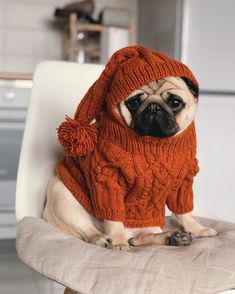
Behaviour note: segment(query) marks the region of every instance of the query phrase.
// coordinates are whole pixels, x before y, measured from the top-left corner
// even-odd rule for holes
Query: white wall
[[[200,95],[199,100],[199,106],[196,118],[196,126],[198,142],[198,156],[200,171],[195,178],[194,190],[195,194],[195,204],[215,217],[229,221],[235,222],[235,191],[234,187],[235,173],[235,134],[234,130],[235,122],[235,96],[230,97],[223,95],[219,95],[215,96],[211,95]]]
[[[36,64],[45,59],[62,59],[62,42],[61,31],[55,26],[53,26],[53,15],[54,5],[48,1],[39,1],[33,0],[29,1],[19,0],[0,0],[0,71],[7,72],[25,72],[29,73],[33,71]]]
[[[66,0],[0,0],[0,72],[9,72],[32,73],[38,63],[44,60],[57,60],[62,59],[62,46],[63,42],[62,33],[62,26],[54,21],[55,19],[53,15],[55,7],[61,7],[65,4],[73,1]],[[105,6],[125,7],[130,9],[133,17],[133,24],[136,29],[137,19],[137,0],[121,0],[117,1],[113,0],[95,0],[96,9],[94,15],[95,18],[97,18],[99,11]]]

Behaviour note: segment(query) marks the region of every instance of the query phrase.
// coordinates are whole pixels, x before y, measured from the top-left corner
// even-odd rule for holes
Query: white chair
[[[46,187],[48,180],[54,173],[55,164],[62,155],[62,149],[58,143],[56,129],[63,119],[64,121],[65,113],[72,117],[80,100],[91,85],[98,77],[103,69],[102,65],[78,65],[73,63],[61,62],[43,62],[37,67],[34,79],[32,92],[26,124],[21,153],[17,181],[16,204],[16,216],[19,226],[17,239],[19,244],[17,245],[19,257],[27,264],[37,270],[38,268],[32,266],[32,260],[35,250],[29,244],[35,236],[33,231],[35,226],[41,225],[40,218],[42,213],[45,196]],[[94,256],[102,255],[102,259],[107,252],[114,262],[118,262],[120,259],[117,252],[101,250],[107,250],[96,246],[88,245]],[[80,285],[72,287],[68,275],[65,280],[55,278],[49,271],[42,273],[45,275],[68,287],[72,288],[78,293]],[[70,238],[64,234],[55,231],[59,243],[60,237],[65,244],[70,244],[74,249],[74,237]],[[24,229],[24,221],[25,217],[34,217],[27,222],[32,223],[27,229],[25,234],[27,239],[22,241],[20,235]],[[82,241],[77,241],[79,246],[86,252],[85,246]],[[21,242],[25,242],[26,250],[31,251],[24,254]],[[49,234],[50,228],[48,224],[44,226],[48,226],[44,231],[45,234]],[[102,293],[100,292],[90,292],[81,289],[81,293]],[[133,258],[133,254],[128,253],[125,258]],[[67,288],[64,293],[76,293]],[[40,251],[40,243],[36,250]],[[44,259],[44,254],[39,257]],[[102,292],[108,294],[107,290]],[[45,245],[42,240],[42,247]],[[90,269],[90,274],[94,269]],[[137,281],[140,285],[142,281]],[[97,254],[95,250],[99,250]],[[120,275],[125,274],[120,272]]]

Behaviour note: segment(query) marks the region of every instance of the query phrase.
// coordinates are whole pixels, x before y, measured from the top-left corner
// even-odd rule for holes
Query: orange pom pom
[[[97,131],[95,127],[90,125],[86,126],[84,126],[80,125],[77,121],[66,116],[66,121],[65,121],[61,124],[57,130],[58,130],[58,137],[59,141],[63,147],[65,153],[74,157],[79,156],[81,156],[89,153],[93,151],[96,143],[97,143]]]

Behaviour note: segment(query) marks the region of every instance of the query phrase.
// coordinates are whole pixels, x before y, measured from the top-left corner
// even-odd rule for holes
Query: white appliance
[[[118,50],[129,45],[130,41],[129,33],[130,33],[129,29],[123,28],[111,27],[106,29],[101,32],[101,46],[100,53],[101,51],[100,62],[102,64],[106,64],[113,53]]]
[[[15,213],[15,198],[16,178],[21,144],[24,128],[24,124],[26,116],[27,107],[30,95],[32,85],[32,81],[22,80],[0,80],[0,239],[10,239],[15,238],[16,231],[15,224],[16,226]]]
[[[194,188],[197,205],[219,218],[235,222],[235,190],[234,186],[235,174],[235,56],[235,0],[147,0],[149,1],[139,0],[139,43],[158,51],[162,51],[173,57],[182,61],[189,66],[199,81],[200,85],[200,96],[198,114],[196,119],[198,135],[198,156],[200,167],[200,172],[196,178]]]
[[[185,0],[183,5],[182,40],[181,60],[187,64],[193,71],[200,81],[200,86],[202,91],[211,92],[217,94],[235,94],[235,7],[235,0]]]

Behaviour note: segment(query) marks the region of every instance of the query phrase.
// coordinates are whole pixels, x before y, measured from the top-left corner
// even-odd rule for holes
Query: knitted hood
[[[84,155],[92,152],[97,142],[97,124],[90,124],[94,120],[98,121],[103,114],[108,112],[115,115],[114,112],[115,106],[119,104],[123,99],[129,95],[135,90],[152,81],[171,76],[178,77],[186,77],[192,81],[195,85],[198,85],[197,80],[187,66],[180,62],[173,59],[162,53],[153,51],[141,46],[130,46],[119,50],[113,54],[100,76],[96,81],[89,89],[78,106],[73,119],[66,117],[66,121],[61,124],[58,129],[58,138],[63,147],[66,154],[74,157]]]

